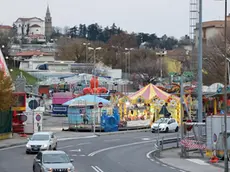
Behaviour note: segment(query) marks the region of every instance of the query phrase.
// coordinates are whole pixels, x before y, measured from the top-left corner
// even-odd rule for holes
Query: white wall
[[[29,34],[32,34],[32,32],[35,34],[40,34],[45,35],[45,25],[44,21],[40,21],[40,20],[35,18],[30,20],[29,20],[25,22],[20,21],[20,20],[16,22],[15,23],[16,27],[17,25],[18,30],[18,34],[20,35],[22,34],[21,29],[21,28],[23,24],[25,28],[24,31],[26,34],[26,30],[28,23],[31,26],[35,24],[39,25],[40,27],[39,29],[37,28],[30,28],[30,30]],[[38,32],[37,30],[38,29]]]

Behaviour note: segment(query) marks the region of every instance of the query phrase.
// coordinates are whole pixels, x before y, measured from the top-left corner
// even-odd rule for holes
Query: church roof
[[[19,18],[15,21],[17,22],[20,21],[24,22],[29,21],[33,19],[38,19],[36,20],[45,21],[40,18],[36,17],[32,17],[30,18]]]

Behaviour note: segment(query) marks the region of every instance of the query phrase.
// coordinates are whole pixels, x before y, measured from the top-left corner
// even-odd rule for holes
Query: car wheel
[[[179,127],[177,126],[175,130],[175,132],[178,132],[179,131]]]
[[[35,172],[35,166],[33,164],[33,172]]]
[[[57,150],[57,142],[56,144],[53,150]]]
[[[26,154],[29,154],[28,150],[27,152],[26,150]]]
[[[150,132],[155,133],[155,131],[153,130]]]
[[[51,146],[49,146],[49,150],[52,150]]]
[[[169,132],[169,128],[167,127],[165,131],[167,134]]]

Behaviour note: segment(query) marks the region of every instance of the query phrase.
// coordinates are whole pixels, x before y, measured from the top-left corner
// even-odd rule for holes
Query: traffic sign
[[[35,100],[31,100],[28,105],[30,109],[34,110],[35,109],[39,106],[38,102]]]
[[[27,121],[27,116],[25,115],[20,115],[20,121],[24,122]]]
[[[41,115],[39,114],[37,114],[35,118],[36,118],[36,121],[40,121],[41,119]]]
[[[213,139],[214,140],[212,141],[217,142],[217,136],[214,132]]]
[[[192,124],[191,126],[187,126],[187,131],[191,131],[193,127]],[[188,120],[185,122],[190,123],[192,122],[192,120]]]
[[[99,102],[98,105],[99,108],[102,108],[103,107],[103,103],[101,102]]]

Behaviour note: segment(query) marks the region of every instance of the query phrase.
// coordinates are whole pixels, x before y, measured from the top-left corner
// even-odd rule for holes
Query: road
[[[100,137],[84,139],[74,140],[69,140],[63,141],[58,143],[58,149],[66,152],[74,161],[74,165],[77,172],[141,172],[149,172],[154,170],[156,172],[175,172],[175,170],[165,167],[160,165],[155,162],[150,161],[146,156],[147,153],[153,149],[153,140],[157,139],[157,134],[153,134],[149,132],[140,132],[138,133],[130,133],[115,135],[100,136]],[[25,146],[21,147],[18,147],[0,150],[0,166],[1,172],[11,172],[15,171],[20,172],[31,172],[33,159],[35,155],[25,155]],[[163,133],[159,136],[170,137],[174,137],[177,135],[175,133],[171,133],[163,134]]]

